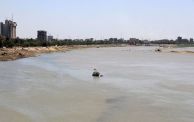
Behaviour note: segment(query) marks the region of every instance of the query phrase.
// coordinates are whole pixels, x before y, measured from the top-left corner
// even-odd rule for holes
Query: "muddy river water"
[[[47,54],[36,57],[29,58],[6,62],[0,62],[0,122],[194,122],[194,54],[188,54],[164,52],[160,53],[155,52],[155,47],[119,47],[117,48],[100,48],[82,49],[71,51],[64,53],[57,53]],[[95,78],[91,77],[94,67],[104,75],[100,78]],[[194,50],[192,47],[188,50]]]

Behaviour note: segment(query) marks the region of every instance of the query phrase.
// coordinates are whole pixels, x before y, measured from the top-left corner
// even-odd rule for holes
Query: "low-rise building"
[[[53,40],[53,36],[51,35],[49,35],[47,39],[49,40],[47,41],[52,41]]]

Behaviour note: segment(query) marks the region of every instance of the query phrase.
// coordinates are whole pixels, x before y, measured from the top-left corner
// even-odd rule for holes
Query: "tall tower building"
[[[1,21],[0,26],[0,35],[5,36],[7,38],[11,39],[15,39],[16,37],[16,31],[17,23],[10,20],[5,20],[5,24],[4,25]]]
[[[4,30],[4,35],[8,38],[15,39],[16,37],[16,26],[17,26],[16,22],[14,22],[10,20],[5,20],[4,28],[5,32]]]
[[[38,32],[37,30],[37,39],[41,41],[47,41],[47,32],[43,30],[39,30]]]
[[[3,24],[4,23],[0,22],[0,35],[3,35]]]

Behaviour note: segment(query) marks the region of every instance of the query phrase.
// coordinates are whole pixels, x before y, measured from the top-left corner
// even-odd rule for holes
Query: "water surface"
[[[154,52],[155,47],[120,47],[118,48],[97,48],[76,50],[65,53],[59,53],[47,54],[37,57],[22,59],[16,61],[4,62],[0,62],[0,121],[5,122],[26,122],[30,121],[37,122],[108,122],[194,122],[194,54],[180,54],[164,52],[160,53]],[[95,78],[91,77],[92,72],[95,67],[105,76],[101,78]],[[194,50],[192,47],[188,50]]]

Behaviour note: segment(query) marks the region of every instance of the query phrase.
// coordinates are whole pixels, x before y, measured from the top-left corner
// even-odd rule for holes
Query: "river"
[[[164,52],[160,53],[155,52],[155,47],[115,47],[113,48],[100,48],[80,49],[71,51],[64,53],[58,53],[46,54],[36,57],[27,58],[14,61],[0,62],[0,121],[3,122],[194,122],[194,54],[185,54]],[[94,67],[104,75],[100,78],[95,78],[91,77]]]

